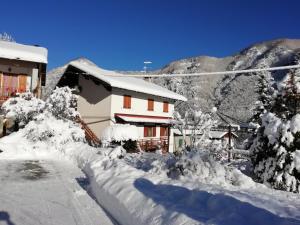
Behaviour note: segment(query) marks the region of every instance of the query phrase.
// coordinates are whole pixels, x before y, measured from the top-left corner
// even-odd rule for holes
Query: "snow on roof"
[[[113,87],[123,89],[129,90],[137,92],[149,94],[151,95],[163,97],[176,100],[187,101],[187,99],[183,96],[173,92],[165,88],[155,84],[151,83],[139,78],[125,77],[121,77],[125,74],[118,73],[114,71],[111,71],[100,68],[94,64],[87,60],[80,59],[79,60],[72,61],[68,64],[74,67],[103,81]],[[118,77],[114,76],[115,77],[109,75],[118,75]]]
[[[211,131],[210,130],[209,135],[210,138],[219,139],[226,135],[228,132],[229,131]],[[236,134],[233,132],[231,132],[233,136],[238,137],[237,134]]]
[[[13,42],[4,41],[0,41],[0,58],[11,59],[26,61],[42,63],[47,63],[47,57],[48,51],[46,48],[27,45],[20,44]]]

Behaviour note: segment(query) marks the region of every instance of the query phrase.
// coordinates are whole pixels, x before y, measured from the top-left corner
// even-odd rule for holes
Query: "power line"
[[[209,72],[194,73],[180,74],[127,74],[107,75],[105,76],[118,77],[138,77],[143,78],[141,77],[148,78],[154,77],[152,78],[159,77],[191,77],[204,76],[213,75],[226,75],[237,74],[250,73],[266,71],[273,71],[280,70],[295,69],[300,68],[300,64],[298,65],[281,66],[277,67],[261,68],[242,70],[229,71]]]

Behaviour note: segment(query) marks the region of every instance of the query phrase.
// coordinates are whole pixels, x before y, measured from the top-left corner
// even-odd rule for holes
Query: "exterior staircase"
[[[101,142],[97,136],[95,134],[82,119],[78,117],[77,119],[76,117],[76,122],[78,122],[81,126],[82,128],[85,132],[85,136],[87,140],[90,145],[95,147],[100,146]]]

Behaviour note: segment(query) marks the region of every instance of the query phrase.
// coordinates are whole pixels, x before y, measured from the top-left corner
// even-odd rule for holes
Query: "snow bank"
[[[299,213],[300,205],[300,200],[290,193],[279,194],[263,186],[250,181],[248,177],[236,170],[225,167],[195,152],[189,153],[177,159],[170,155],[164,156],[152,153],[126,155],[124,159],[118,159],[118,153],[122,152],[121,148],[111,149],[99,149],[88,146],[83,140],[84,135],[77,125],[71,122],[61,120],[46,114],[42,117],[32,121],[23,129],[0,140],[0,149],[5,152],[0,153],[0,158],[17,157],[33,155],[43,156],[64,157],[74,162],[86,173],[90,180],[91,190],[99,203],[121,224],[128,225],[137,224],[141,225],[180,224],[223,224],[238,225],[243,224],[247,225],[258,224],[262,221],[264,225],[295,224],[300,221]],[[285,205],[293,204],[292,208],[281,207],[282,201]],[[178,173],[178,177],[169,175],[171,171]]]

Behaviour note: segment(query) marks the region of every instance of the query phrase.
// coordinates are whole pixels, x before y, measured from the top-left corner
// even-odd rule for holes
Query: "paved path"
[[[90,197],[82,186],[86,185],[85,175],[77,168],[72,164],[66,161],[45,161],[41,160],[37,161],[31,160],[0,160],[0,225],[38,225],[36,224],[46,225],[112,225],[110,218],[96,202]]]

